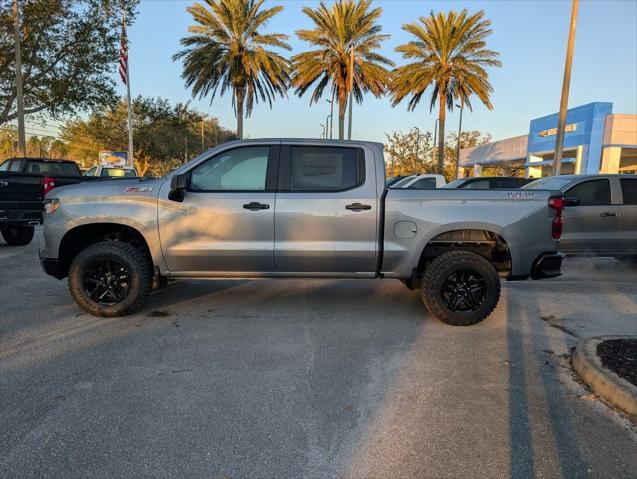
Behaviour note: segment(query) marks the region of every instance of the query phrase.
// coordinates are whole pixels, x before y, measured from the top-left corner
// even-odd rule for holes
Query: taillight
[[[551,197],[548,203],[549,207],[555,210],[555,215],[552,221],[552,237],[555,239],[560,239],[562,234],[563,228],[563,218],[562,213],[565,205],[564,198],[560,197]]]
[[[43,194],[45,195],[50,191],[55,188],[55,178],[46,176],[43,179]]]

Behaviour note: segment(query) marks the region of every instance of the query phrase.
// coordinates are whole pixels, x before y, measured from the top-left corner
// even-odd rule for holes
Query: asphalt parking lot
[[[637,334],[637,266],[609,259],[575,259],[566,261],[564,276],[554,280],[506,283],[496,312],[481,324],[466,328],[450,327],[427,315],[417,294],[392,281],[281,280],[243,281],[183,281],[153,294],[144,310],[126,319],[96,319],[82,312],[72,301],[63,282],[45,276],[37,261],[37,238],[30,246],[10,248],[0,241],[0,477],[164,477],[257,478],[488,477],[635,477],[637,466],[637,430],[618,413],[596,399],[572,377],[566,355],[580,339],[602,334]]]

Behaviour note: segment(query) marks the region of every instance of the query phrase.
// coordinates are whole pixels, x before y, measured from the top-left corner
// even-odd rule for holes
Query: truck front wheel
[[[106,241],[91,245],[82,250],[73,260],[70,266],[68,275],[70,293],[77,304],[83,309],[94,316],[107,317],[115,317],[130,314],[140,307],[149,293],[152,285],[152,268],[143,252],[130,243],[116,241]]]
[[[0,230],[2,236],[8,245],[13,246],[23,246],[28,244],[32,241],[34,234],[34,226],[10,225]]]
[[[421,295],[424,303],[430,313],[445,323],[460,326],[468,326],[479,322],[488,317],[495,308],[498,302],[501,288],[499,276],[494,266],[486,259],[480,255],[467,251],[458,250],[445,253],[433,259],[426,267],[423,278]]]

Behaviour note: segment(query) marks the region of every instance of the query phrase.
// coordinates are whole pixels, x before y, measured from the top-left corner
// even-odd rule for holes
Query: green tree
[[[260,31],[284,7],[278,6],[263,9],[264,0],[206,0],[205,4],[195,3],[187,9],[196,23],[188,28],[190,35],[181,39],[184,49],[173,56],[174,60],[183,59],[183,70],[182,77],[192,90],[193,97],[202,98],[210,94],[212,102],[217,91],[222,95],[231,88],[233,94],[233,103],[237,120],[237,135],[243,139],[244,105],[248,117],[252,111],[254,103],[260,100],[267,101],[270,106],[277,95],[285,96],[289,79],[289,61],[267,47],[290,49],[286,41],[288,37],[282,34],[265,34]]]
[[[431,155],[432,149],[432,136],[429,131],[419,135],[416,130],[410,130],[407,134],[400,131],[395,131],[390,134],[386,134],[387,140],[385,147],[385,151],[388,155],[388,161],[386,164],[386,173],[388,177],[404,175],[427,173],[435,173],[436,167]]]
[[[326,87],[330,87],[333,100],[335,95],[338,101],[339,138],[344,139],[345,113],[350,90],[351,52],[354,52],[353,96],[359,104],[363,102],[363,93],[370,92],[377,97],[385,93],[390,79],[390,72],[384,67],[393,66],[393,62],[375,52],[389,36],[380,34],[382,27],[377,23],[382,11],[381,7],[370,10],[371,0],[337,0],[331,7],[327,7],[322,1],[316,9],[304,6],[303,11],[314,23],[314,29],[304,29],[296,31],[297,37],[318,48],[295,55],[292,59],[293,72],[291,82],[299,96],[304,95],[310,88],[314,87],[309,104],[319,101]]]
[[[136,167],[139,174],[143,175],[150,171],[156,174],[162,174],[171,168],[179,165],[218,143],[226,141],[233,134],[229,130],[220,127],[216,118],[207,117],[185,104],[180,103],[173,106],[165,99],[140,97],[134,99],[133,104],[135,136],[134,140]],[[127,128],[127,108],[125,100],[121,100],[115,107],[93,114],[86,119],[78,119],[67,122],[62,128],[62,138],[67,145],[69,157],[77,161],[86,167],[96,164],[101,150],[126,151],[128,143]],[[204,143],[202,146],[201,127],[204,122]]]
[[[419,102],[426,90],[431,86],[430,111],[438,102],[439,114],[438,172],[443,173],[444,169],[445,120],[446,109],[452,110],[455,103],[459,102],[471,111],[472,107],[470,98],[474,93],[488,109],[493,109],[489,98],[493,90],[488,78],[487,67],[498,67],[502,65],[498,59],[499,53],[486,48],[486,39],[492,33],[490,21],[484,18],[484,10],[470,15],[465,8],[459,13],[455,11],[434,13],[433,10],[428,17],[420,17],[419,22],[403,25],[403,29],[416,38],[405,44],[400,45],[395,49],[411,62],[394,70],[392,82],[392,101],[394,106],[411,94],[408,110],[413,110]]]
[[[100,108],[116,101],[114,82],[108,73],[116,71],[120,41],[122,9],[126,9],[129,20],[133,18],[133,10],[138,0],[24,0],[20,2],[22,19],[20,28],[25,114],[41,113],[51,118],[59,118],[85,110]],[[11,0],[0,0],[0,124],[13,120],[17,117],[16,104],[14,20]]]

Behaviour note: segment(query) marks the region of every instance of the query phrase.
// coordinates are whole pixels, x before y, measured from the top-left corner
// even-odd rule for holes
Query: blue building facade
[[[613,102],[593,102],[572,108],[567,111],[561,170],[561,174],[632,173],[637,172],[637,114],[613,114]],[[557,135],[558,113],[530,120],[528,134],[460,150],[460,176],[470,175],[480,176],[484,168],[500,167],[505,175],[522,170],[527,177],[536,178],[551,175]]]
[[[609,102],[594,102],[567,110],[566,129],[564,140],[564,151],[572,150],[577,156],[577,148],[581,147],[580,162],[578,173],[597,173],[600,169],[605,122],[606,116],[612,114],[613,104]],[[558,113],[531,120],[528,140],[527,153],[530,159],[528,164],[532,164],[531,158],[541,158],[546,154],[553,154],[555,147],[558,119]],[[564,162],[577,163],[577,157]]]

